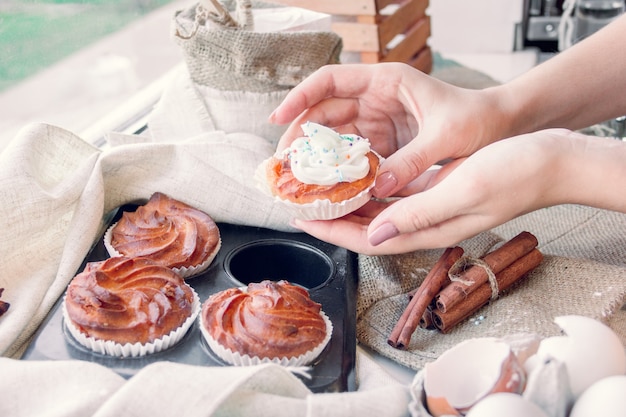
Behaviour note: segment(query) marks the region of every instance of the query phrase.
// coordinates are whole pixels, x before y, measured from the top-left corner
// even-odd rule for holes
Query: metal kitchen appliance
[[[525,47],[537,47],[543,52],[554,53],[565,49],[595,32],[609,23],[624,12],[624,0],[526,0],[525,5],[523,30]]]

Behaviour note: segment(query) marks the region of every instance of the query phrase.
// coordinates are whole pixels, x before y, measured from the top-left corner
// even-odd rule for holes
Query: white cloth
[[[308,416],[313,417],[336,416],[407,416],[410,397],[408,388],[394,381],[365,355],[359,355],[358,371],[363,382],[361,391],[346,393],[312,394],[302,381],[278,365],[269,364],[252,367],[201,367],[168,362],[157,362],[145,367],[128,381],[107,368],[83,361],[53,362],[25,362],[13,359],[0,358],[2,400],[0,404],[0,415],[16,417],[85,417],[138,417],[181,416],[190,417],[213,416],[273,416]]]

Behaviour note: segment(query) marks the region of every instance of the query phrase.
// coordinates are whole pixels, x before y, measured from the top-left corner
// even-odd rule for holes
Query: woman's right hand
[[[421,249],[449,247],[528,212],[554,205],[570,203],[626,212],[626,195],[617,191],[626,177],[626,143],[614,139],[591,137],[563,129],[548,129],[503,140],[485,147],[468,157],[445,164],[441,169],[430,170],[403,189],[399,199],[389,201],[373,200],[355,212],[338,219],[323,221],[308,221],[294,220],[294,226],[319,239],[363,254],[376,255],[404,253]]]

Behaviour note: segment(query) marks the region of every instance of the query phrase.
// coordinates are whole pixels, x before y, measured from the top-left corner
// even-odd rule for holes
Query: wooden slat
[[[381,61],[387,61],[406,62],[414,56],[416,52],[423,48],[425,46],[430,35],[430,16],[425,16],[416,23],[406,34],[404,39],[396,46],[394,48],[383,54]]]
[[[432,51],[430,47],[426,46],[421,50],[418,53],[415,57],[408,62],[408,64],[421,71],[428,74],[432,71],[433,65],[433,58]]]
[[[404,33],[416,22],[421,18],[425,16],[426,9],[428,5],[428,0],[406,0],[403,3],[394,14],[383,17],[379,24],[379,35],[380,43],[383,47],[389,43],[396,35]]]
[[[267,0],[271,3],[304,8],[311,10],[334,15],[348,15],[352,16],[361,15],[377,15],[376,3],[375,0]]]
[[[336,22],[332,24],[332,30],[342,38],[343,42],[343,50],[347,51],[370,52],[377,52],[381,50],[378,37],[378,26],[375,24],[363,24],[351,22]]]

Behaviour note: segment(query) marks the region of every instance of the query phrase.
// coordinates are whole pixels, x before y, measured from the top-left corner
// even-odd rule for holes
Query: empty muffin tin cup
[[[335,266],[333,260],[322,251],[310,245],[295,241],[279,239],[269,239],[250,242],[235,248],[227,254],[224,263],[224,267],[229,277],[241,285],[246,286],[250,283],[266,280],[276,281],[285,280],[295,285],[299,285],[309,290],[323,286],[335,274]]]

